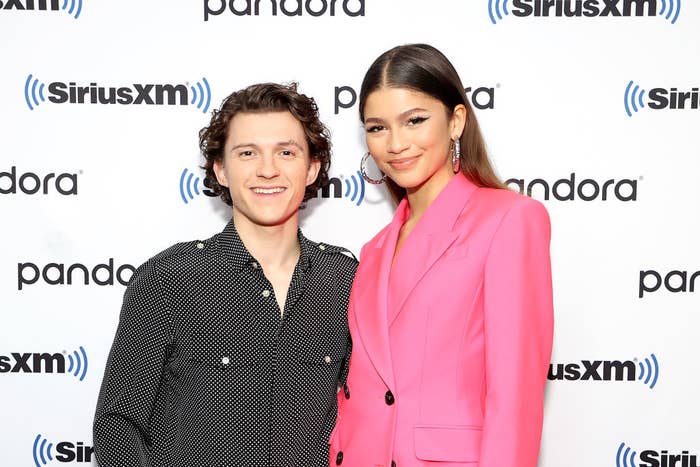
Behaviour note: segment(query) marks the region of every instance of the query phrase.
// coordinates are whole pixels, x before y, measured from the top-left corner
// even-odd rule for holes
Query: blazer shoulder
[[[526,218],[545,218],[548,222],[549,216],[547,210],[544,205],[540,201],[508,189],[481,188],[476,191],[476,197],[475,201],[480,205],[482,211],[500,220],[506,217],[509,213],[522,216]]]
[[[507,189],[479,188],[467,204],[461,214],[457,224],[471,226],[477,220],[481,231],[490,236],[494,235],[497,231],[504,229],[511,231],[522,229],[549,229],[550,222],[548,213],[543,203],[529,197]]]

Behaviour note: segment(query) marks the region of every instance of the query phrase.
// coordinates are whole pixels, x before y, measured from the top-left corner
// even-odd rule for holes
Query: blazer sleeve
[[[107,362],[97,404],[93,427],[93,439],[96,458],[100,467],[151,467],[152,461],[149,450],[149,424],[165,361],[169,340],[169,325],[166,316],[166,309],[154,266],[149,262],[137,271],[126,290],[116,333]]]
[[[486,379],[483,435],[479,467],[536,467],[538,457],[543,420],[544,388],[551,355],[553,335],[553,303],[550,258],[550,224],[547,212],[542,204],[524,196],[506,213],[492,240],[486,260],[484,278],[484,326]]]

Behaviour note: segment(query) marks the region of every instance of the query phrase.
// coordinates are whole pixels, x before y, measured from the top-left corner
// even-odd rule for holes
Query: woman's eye
[[[375,133],[384,129],[384,127],[380,125],[372,125],[374,126],[367,127],[366,130],[367,133]]]
[[[421,123],[427,120],[429,118],[427,117],[412,117],[412,118],[408,120],[408,124],[411,125],[416,125]]]

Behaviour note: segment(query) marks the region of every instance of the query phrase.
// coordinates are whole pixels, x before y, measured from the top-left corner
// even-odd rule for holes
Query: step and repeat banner
[[[197,135],[227,94],[258,81],[299,82],[300,90],[316,99],[334,142],[331,184],[302,209],[302,226],[308,238],[349,247],[355,253],[391,218],[393,207],[384,188],[364,183],[358,168],[365,149],[357,102],[363,72],[380,53],[400,43],[427,42],[441,49],[456,65],[478,116],[497,170],[511,188],[542,201],[551,214],[556,321],[554,350],[549,375],[540,467],[694,467],[700,465],[700,370],[697,341],[700,325],[700,182],[700,3],[687,0],[399,0],[200,0],[161,2],[78,0],[0,0],[2,71],[0,75],[0,392],[0,465],[10,467],[96,465],[92,449],[91,423],[103,369],[116,326],[124,288],[137,265],[174,242],[206,238],[222,229],[231,212],[205,185]]]

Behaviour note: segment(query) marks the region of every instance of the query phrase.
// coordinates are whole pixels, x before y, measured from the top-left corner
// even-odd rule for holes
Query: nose
[[[388,153],[398,154],[404,151],[409,147],[409,143],[407,139],[402,134],[401,130],[395,130],[390,133],[388,143]]]
[[[265,178],[273,178],[279,175],[279,169],[277,165],[277,162],[273,154],[265,154],[259,159],[259,163],[257,169],[257,176]]]

